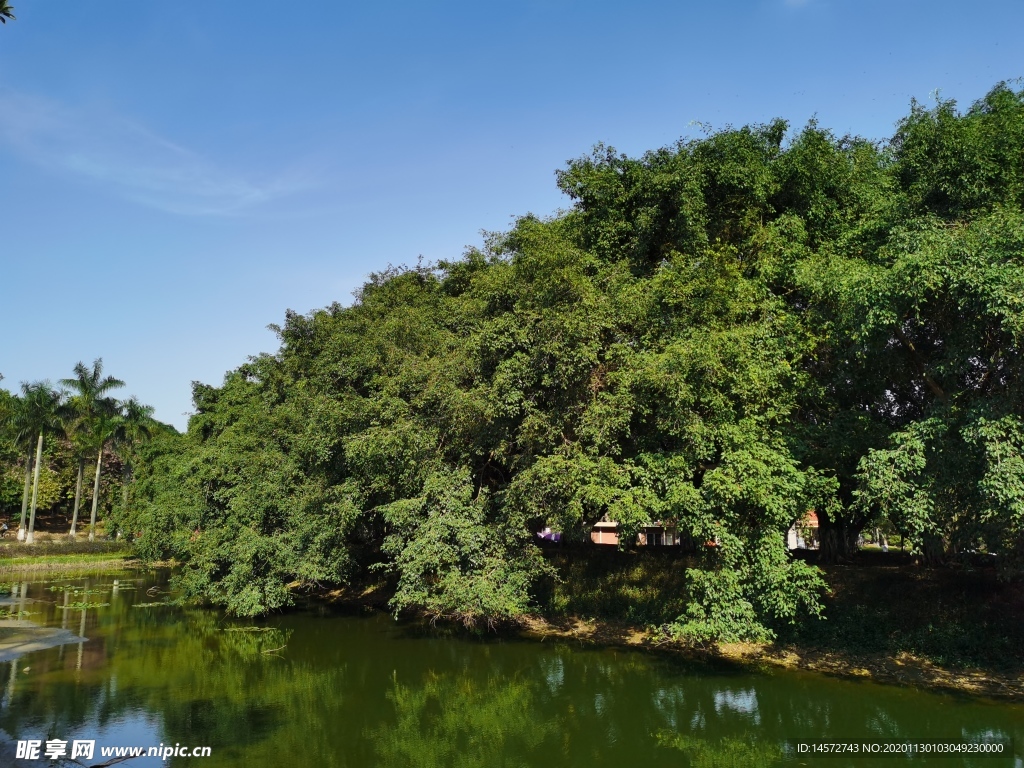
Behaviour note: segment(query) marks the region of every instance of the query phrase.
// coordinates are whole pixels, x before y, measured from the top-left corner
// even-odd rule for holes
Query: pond
[[[688,664],[664,655],[545,642],[447,637],[404,626],[381,614],[342,614],[318,605],[258,622],[230,620],[217,611],[166,606],[166,572],[68,579],[52,574],[18,576],[8,614],[67,632],[62,645],[27,652],[0,664],[0,766],[76,765],[42,755],[47,740],[67,741],[68,757],[75,741],[95,741],[93,757],[77,757],[78,765],[97,765],[115,759],[100,749],[156,746],[166,757],[142,755],[117,764],[131,766],[271,767],[474,766],[646,766],[937,765],[1024,766],[1024,707],[786,671],[755,673]],[[867,758],[862,754],[825,758],[796,752],[796,740],[859,742],[966,741],[1004,744],[1002,757]],[[40,759],[17,758],[18,742],[42,741]],[[195,747],[209,747],[209,756],[180,756]]]

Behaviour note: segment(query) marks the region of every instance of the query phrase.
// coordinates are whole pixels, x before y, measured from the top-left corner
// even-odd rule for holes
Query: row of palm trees
[[[147,439],[156,423],[152,418],[153,409],[133,397],[121,402],[109,395],[111,391],[124,386],[124,382],[111,376],[103,376],[102,359],[96,359],[91,368],[79,361],[74,368],[74,376],[60,381],[60,389],[45,381],[21,384],[21,394],[10,399],[3,417],[4,425],[19,449],[27,454],[21,514],[17,537],[19,541],[33,544],[44,440],[63,436],[70,444],[78,461],[76,492],[69,537],[76,537],[86,463],[95,453],[96,465],[88,539],[94,541],[104,449],[111,446],[124,449],[126,459],[132,447]],[[125,460],[125,471],[130,474],[130,462]],[[122,492],[127,495],[127,476]]]

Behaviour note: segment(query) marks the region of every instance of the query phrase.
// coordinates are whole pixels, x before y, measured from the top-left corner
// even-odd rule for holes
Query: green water
[[[232,631],[254,624],[229,620],[215,612],[163,606],[166,574],[132,574],[119,578],[62,579],[53,575],[25,577],[28,619],[81,634],[88,640],[29,653],[12,662],[0,662],[0,766],[57,765],[60,761],[15,759],[17,739],[95,739],[97,747],[91,766],[109,759],[99,757],[100,746],[210,746],[210,757],[140,757],[119,764],[129,766],[271,767],[390,766],[621,766],[932,765],[1024,766],[1024,707],[788,672],[756,674],[695,666],[648,653],[585,649],[571,644],[463,639],[414,632],[381,615],[342,615],[318,606],[259,622],[266,631]],[[784,757],[781,746],[789,739],[859,739],[900,740],[997,738],[1014,742],[1007,758],[891,759]]]

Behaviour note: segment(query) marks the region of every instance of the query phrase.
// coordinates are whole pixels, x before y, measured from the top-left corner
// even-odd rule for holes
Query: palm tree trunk
[[[27,459],[23,497],[19,527],[17,537],[18,541],[24,541],[26,532],[26,520],[28,508],[31,486],[31,476],[33,464],[33,458],[30,451]]]
[[[29,522],[29,525],[25,541],[28,545],[34,543],[34,527],[37,505],[41,464],[41,456],[43,445],[43,433],[40,432],[37,445],[35,464],[34,479]]]
[[[94,485],[90,523],[89,530],[89,542],[95,541],[95,526],[97,513],[100,482],[102,454],[102,444],[98,452]]]
[[[76,495],[74,504],[73,517],[69,536],[75,539],[76,533],[76,528],[80,505],[84,475],[84,458],[79,456],[78,463],[78,469],[76,489]]]

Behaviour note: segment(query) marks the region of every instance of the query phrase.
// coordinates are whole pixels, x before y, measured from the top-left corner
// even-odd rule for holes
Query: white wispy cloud
[[[137,122],[102,109],[92,108],[70,108],[46,99],[0,87],[0,151],[12,152],[24,159],[55,172],[74,175],[101,185],[124,197],[160,210],[186,215],[225,215],[236,214],[311,186],[309,176],[299,172],[282,173],[270,178],[255,178],[229,170],[193,151],[170,141]]]

